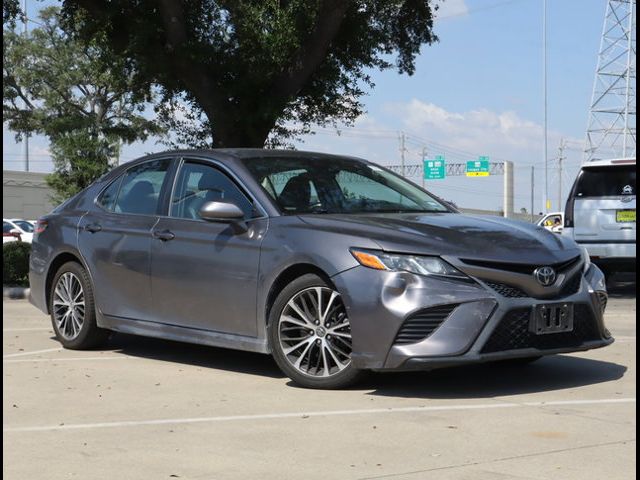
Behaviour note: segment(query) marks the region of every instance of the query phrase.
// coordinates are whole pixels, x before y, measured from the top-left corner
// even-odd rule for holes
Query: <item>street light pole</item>
[[[548,156],[548,96],[547,85],[548,81],[547,64],[547,0],[543,0],[543,86],[544,120],[544,154],[545,176],[545,194],[544,203],[545,201],[544,211],[548,214],[549,206],[549,199]]]
[[[23,152],[24,168],[27,173],[30,169],[29,154],[29,133],[24,131],[23,138]],[[23,25],[23,33],[26,39],[28,34],[27,21],[27,0],[24,0],[23,6],[24,10]],[[25,100],[23,103],[25,110],[28,108]]]

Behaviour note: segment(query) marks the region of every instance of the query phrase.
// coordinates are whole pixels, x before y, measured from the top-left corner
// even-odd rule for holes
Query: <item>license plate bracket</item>
[[[530,332],[541,335],[568,332],[573,331],[574,325],[574,305],[571,303],[560,303],[556,304],[544,304],[534,306],[530,324]]]

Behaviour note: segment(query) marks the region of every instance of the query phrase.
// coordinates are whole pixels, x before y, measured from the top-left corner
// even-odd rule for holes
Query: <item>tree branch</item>
[[[346,13],[352,4],[352,0],[324,0],[320,8],[317,21],[314,30],[295,55],[288,69],[275,79],[273,91],[282,98],[289,98],[298,94],[325,59],[333,40],[339,32],[345,18]]]

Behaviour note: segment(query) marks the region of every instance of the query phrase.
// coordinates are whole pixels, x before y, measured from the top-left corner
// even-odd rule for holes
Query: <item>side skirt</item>
[[[195,344],[268,354],[271,353],[266,340],[231,334],[153,322],[136,320],[100,314],[98,323],[99,327],[119,332]]]

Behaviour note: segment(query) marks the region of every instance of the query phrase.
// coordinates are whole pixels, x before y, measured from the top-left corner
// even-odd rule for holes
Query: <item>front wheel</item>
[[[296,383],[307,388],[330,389],[345,388],[355,383],[363,373],[354,367],[351,360],[352,346],[351,327],[341,295],[318,276],[310,274],[296,279],[279,294],[271,309],[269,321],[269,336],[274,358],[281,370]]]

